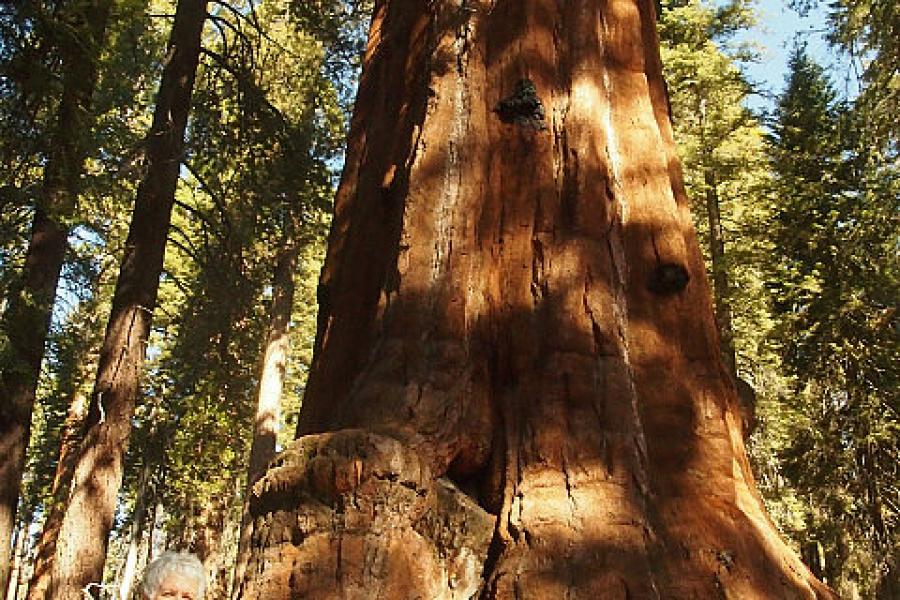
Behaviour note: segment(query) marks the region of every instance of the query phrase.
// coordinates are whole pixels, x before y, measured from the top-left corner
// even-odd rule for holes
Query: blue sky
[[[828,68],[836,88],[841,93],[848,96],[855,95],[851,66],[847,58],[835,52],[824,37],[827,26],[827,12],[820,6],[804,17],[789,8],[786,0],[759,0],[758,5],[759,22],[754,29],[738,36],[740,41],[753,40],[762,46],[761,59],[758,63],[749,65],[745,69],[751,80],[760,83],[767,94],[778,94],[783,90],[787,68],[787,58],[797,34],[807,43],[807,49],[815,60]],[[772,107],[772,97],[753,97],[749,102],[754,110]]]

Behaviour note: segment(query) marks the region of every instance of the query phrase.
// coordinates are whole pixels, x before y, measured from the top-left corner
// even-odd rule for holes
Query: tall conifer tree
[[[155,307],[176,186],[183,157],[184,139],[196,71],[199,60],[201,36],[207,13],[205,0],[180,0],[177,6],[164,70],[157,97],[153,121],[147,140],[146,170],[138,190],[103,345],[82,444],[77,457],[72,487],[61,526],[49,593],[51,599],[77,600],[101,582],[108,541],[123,473],[122,464],[130,433],[153,311]]]
[[[897,458],[900,445],[898,398],[896,303],[900,290],[897,253],[900,192],[896,170],[873,158],[879,147],[860,143],[859,132],[865,130],[845,103],[841,102],[823,70],[799,45],[790,58],[787,88],[777,102],[772,143],[772,164],[778,191],[772,230],[777,249],[771,285],[780,316],[784,363],[796,379],[800,421],[794,424],[794,440],[784,452],[785,474],[808,500],[808,557],[818,573],[847,596],[893,597],[898,589],[898,549]]]
[[[74,0],[58,12],[56,48],[63,69],[61,94],[43,172],[43,185],[35,207],[29,243],[22,271],[11,291],[1,320],[8,338],[7,355],[0,360],[0,537],[0,590],[6,590],[10,561],[9,551],[22,477],[39,374],[59,279],[66,253],[70,222],[74,215],[85,160],[88,154],[93,125],[92,102],[100,56],[112,0]]]

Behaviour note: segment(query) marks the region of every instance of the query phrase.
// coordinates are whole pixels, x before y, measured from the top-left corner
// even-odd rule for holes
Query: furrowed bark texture
[[[24,527],[16,528],[13,538],[12,552],[9,581],[5,593],[6,600],[17,600],[19,594],[19,590],[23,577],[23,572],[27,558],[27,547],[28,537]]]
[[[384,0],[376,4],[321,287],[317,346],[296,440],[253,489],[254,552],[243,586],[243,598],[779,598],[833,598],[782,542],[760,506],[743,447],[734,386],[720,359],[709,288],[690,218],[671,131],[650,0],[526,0],[409,2]]]
[[[63,88],[43,176],[42,196],[36,208],[24,266],[18,283],[10,295],[8,306],[3,316],[3,326],[9,338],[9,360],[0,375],[0,588],[5,590],[9,574],[11,541],[30,431],[31,419],[37,385],[58,282],[67,247],[68,223],[74,212],[93,122],[91,103],[97,76],[97,65],[112,0],[75,0],[62,12],[60,28],[67,33],[58,40],[64,71]]]
[[[48,595],[52,599],[81,600],[87,585],[101,582],[108,540],[122,479],[124,454],[127,448],[153,310],[155,306],[175,190],[183,153],[184,137],[196,69],[199,59],[201,34],[206,15],[206,0],[180,0],[177,6],[150,132],[148,136],[146,173],[138,188],[134,209],[99,360],[98,370],[81,444],[75,461],[74,476],[59,534]]]

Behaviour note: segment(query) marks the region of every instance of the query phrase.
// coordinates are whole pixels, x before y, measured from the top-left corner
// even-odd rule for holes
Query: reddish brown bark
[[[80,600],[87,585],[101,581],[108,537],[122,480],[122,464],[129,437],[152,315],[155,306],[175,191],[183,152],[184,136],[200,49],[200,38],[206,16],[206,0],[179,0],[147,144],[146,173],[138,188],[130,227],[100,356],[97,374],[81,446],[78,453],[72,486],[60,530],[49,593],[52,599]]]
[[[756,493],[742,441],[734,386],[720,358],[709,288],[691,221],[667,110],[652,3],[647,0],[513,0],[417,3],[383,0],[376,5],[321,287],[319,335],[297,439],[253,490],[254,550],[241,598],[296,598],[831,598],[776,533]]]
[[[24,267],[18,283],[11,292],[2,322],[9,339],[9,347],[0,381],[0,589],[5,589],[9,574],[11,540],[30,431],[32,409],[58,282],[67,246],[68,221],[73,215],[92,127],[91,100],[97,78],[97,63],[105,32],[111,0],[77,0],[61,11],[62,19],[59,49],[64,71],[63,88],[43,176],[43,187],[39,203],[36,207]]]
[[[44,600],[50,583],[51,570],[59,532],[65,510],[65,505],[74,473],[75,461],[83,423],[87,413],[88,404],[85,395],[76,390],[69,405],[61,437],[60,453],[51,489],[51,499],[36,547],[31,578],[28,589],[27,600]]]

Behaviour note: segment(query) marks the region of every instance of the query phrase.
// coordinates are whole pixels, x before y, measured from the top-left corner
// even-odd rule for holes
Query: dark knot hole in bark
[[[653,271],[648,283],[648,289],[655,294],[664,296],[679,293],[685,288],[690,280],[690,276],[687,270],[683,265],[675,263],[660,263]]]
[[[522,79],[517,82],[514,93],[502,100],[495,106],[494,111],[504,123],[514,124],[538,130],[543,130],[547,128],[544,122],[545,116],[545,108],[538,95],[535,84],[529,79]]]

